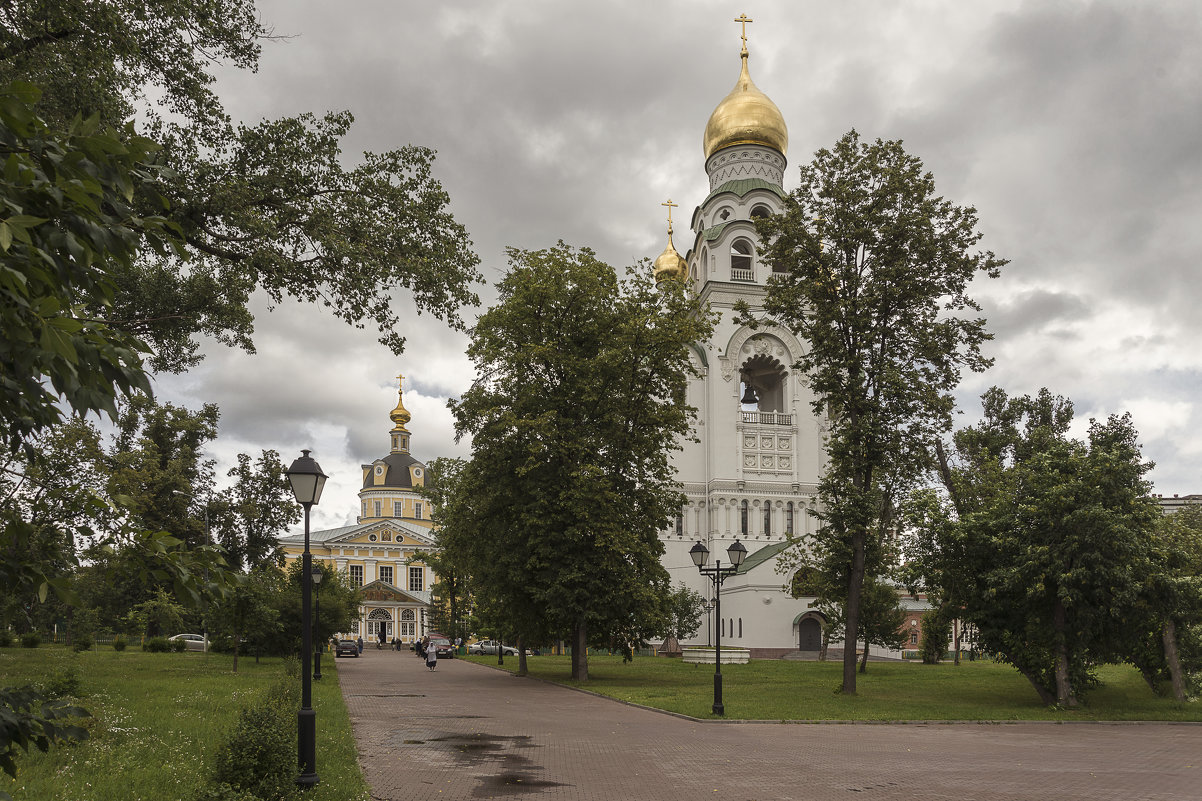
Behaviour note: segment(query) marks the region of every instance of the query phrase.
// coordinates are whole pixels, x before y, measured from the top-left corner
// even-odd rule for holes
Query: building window
[[[368,516],[368,501],[363,502],[362,514],[363,518]]]
[[[358,635],[360,628],[360,622],[357,620],[353,620],[351,626],[351,632]]]
[[[683,534],[683,512],[678,512],[676,516],[675,523],[675,532],[676,536],[681,537]]]
[[[403,517],[403,502],[395,501],[393,505],[394,507],[393,516],[398,518]]]
[[[726,632],[725,619],[720,619],[721,635],[726,637]]]
[[[391,584],[393,583],[393,568],[390,566],[381,566],[379,569],[379,579],[384,582]]]
[[[765,500],[764,505],[763,532],[765,536],[771,536],[771,501]]]
[[[747,536],[749,523],[749,505],[747,500],[742,500],[740,508],[740,532],[743,537]]]
[[[410,609],[401,610],[399,626],[399,637],[403,640],[412,640],[416,638],[416,621],[414,611]]]
[[[910,645],[918,645],[918,635],[917,631],[912,630],[910,633]]]
[[[749,281],[754,279],[752,260],[753,247],[747,239],[738,239],[733,242],[730,253],[731,265],[731,280],[744,280]]]
[[[785,513],[785,535],[792,535],[794,532],[794,505],[791,501],[787,503]]]
[[[350,565],[350,581],[352,586],[357,587],[361,587],[363,584],[363,566],[359,565]]]
[[[419,520],[423,519],[423,504],[420,502],[415,502],[415,519]]]
[[[374,517],[381,517],[381,501],[374,501]]]
[[[743,637],[743,625],[742,620],[740,617],[738,620],[738,637],[741,638]]]
[[[423,590],[424,578],[424,571],[422,567],[409,567],[409,590],[419,592]]]

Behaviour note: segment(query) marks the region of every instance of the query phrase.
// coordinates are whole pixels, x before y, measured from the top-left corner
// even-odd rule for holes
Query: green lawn
[[[232,656],[191,652],[154,654],[131,649],[119,653],[106,646],[76,655],[65,647],[44,645],[36,649],[0,648],[0,686],[41,682],[71,661],[77,662],[84,697],[78,702],[96,717],[89,722],[90,740],[20,757],[16,781],[0,772],[0,789],[9,792],[15,801],[58,799],[76,801],[187,801],[209,778],[214,750],[236,717],[243,700],[281,675],[281,660],[239,659],[239,673],[231,673]],[[336,661],[323,658],[323,681],[314,682],[314,703],[318,724],[317,769],[322,782],[304,797],[313,801],[361,801],[369,796],[358,766],[348,716],[339,690]]]
[[[1074,710],[1045,709],[1028,682],[1010,666],[980,660],[932,665],[904,662],[870,662],[867,673],[859,675],[855,697],[836,692],[841,685],[842,663],[766,660],[722,667],[725,714],[726,719],[767,720],[1135,720],[1202,721],[1202,703],[1179,704],[1151,692],[1133,667],[1105,666],[1099,671],[1103,685],[1088,694],[1085,705]],[[527,657],[530,675],[635,703],[700,718],[712,718],[714,666],[685,664],[679,659],[640,657],[625,665],[619,656],[589,656],[589,682],[582,684],[570,680],[570,657],[562,656]],[[472,661],[497,666],[494,657],[466,657]],[[517,658],[505,657],[505,670],[517,670]]]

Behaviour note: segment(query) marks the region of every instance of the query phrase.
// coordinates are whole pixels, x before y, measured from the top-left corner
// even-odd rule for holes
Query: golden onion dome
[[[398,402],[396,407],[391,411],[389,415],[396,428],[404,430],[406,425],[411,419],[411,415],[404,406],[402,398],[403,394],[403,376],[398,374]]]
[[[654,261],[654,276],[657,283],[661,282],[667,279],[683,279],[687,274],[687,264],[685,260],[676,250],[673,245],[671,229],[669,229],[668,242],[664,250]]]
[[[718,105],[712,113],[706,126],[704,137],[704,151],[706,160],[722,148],[746,144],[766,145],[786,155],[788,143],[788,132],[783,116],[775,103],[756,87],[750,77],[748,65],[748,52],[745,45],[741,52],[742,65],[739,78],[734,88]]]

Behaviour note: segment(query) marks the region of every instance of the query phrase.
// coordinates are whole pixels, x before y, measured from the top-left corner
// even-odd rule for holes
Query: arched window
[[[386,637],[392,635],[392,616],[389,610],[381,608],[376,608],[371,611],[368,616],[367,627],[367,634],[369,638],[374,637],[378,637],[382,631]]]
[[[741,616],[738,620],[738,637],[741,638],[743,637],[743,622]]]
[[[683,512],[678,512],[676,516],[675,525],[675,532],[676,536],[681,537],[683,534],[683,518],[684,520]]]
[[[749,517],[749,504],[747,500],[742,500],[740,508],[740,531],[742,536],[746,537],[748,533]]]
[[[765,218],[771,216],[771,212],[767,205],[761,204],[757,204],[751,209],[750,216],[753,218]]]
[[[785,535],[791,535],[794,533],[794,505],[792,501],[787,503],[785,511]]]
[[[403,641],[410,641],[416,638],[416,617],[413,609],[403,609],[400,613],[400,621],[398,625],[399,630],[398,635]]]
[[[764,500],[763,532],[765,536],[771,536],[771,507],[772,505],[770,500]]]
[[[749,281],[754,280],[752,256],[754,250],[750,241],[746,239],[736,239],[732,244],[730,253],[731,263],[731,279]]]

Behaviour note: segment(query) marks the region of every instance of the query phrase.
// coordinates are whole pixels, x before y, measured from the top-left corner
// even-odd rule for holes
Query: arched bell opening
[[[776,359],[764,354],[759,354],[748,359],[740,369],[740,407],[742,411],[785,412],[785,383],[788,373],[784,366]]]

